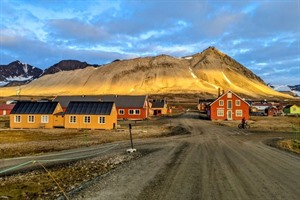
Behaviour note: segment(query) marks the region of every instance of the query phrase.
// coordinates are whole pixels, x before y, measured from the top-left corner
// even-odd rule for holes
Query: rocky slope
[[[117,61],[101,67],[87,67],[83,69],[68,71],[63,71],[50,75],[45,75],[27,85],[22,88],[22,95],[57,95],[62,94],[66,95],[85,94],[145,94],[188,93],[196,93],[215,96],[219,87],[225,90],[229,89],[239,94],[253,97],[272,96],[289,97],[288,95],[280,94],[269,87],[256,75],[236,61],[213,47],[210,47],[202,52],[188,57],[179,58],[163,55],[153,57],[137,58],[129,60]],[[2,89],[2,93],[7,95],[14,92]]]
[[[42,74],[43,70],[40,69],[32,66],[28,64],[22,63],[19,61],[15,61],[11,63],[10,63],[7,65],[0,65],[0,81],[2,84],[0,85],[4,85],[10,82],[16,82],[18,81],[23,82],[27,82],[37,78]]]
[[[63,60],[46,69],[44,71],[42,75],[53,74],[62,71],[69,71],[79,69],[83,69],[87,67],[88,66],[92,66],[92,65],[85,62],[83,62],[75,60]]]

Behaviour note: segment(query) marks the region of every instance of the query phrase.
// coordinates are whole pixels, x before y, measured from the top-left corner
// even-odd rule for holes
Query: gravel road
[[[193,133],[189,135],[145,140],[136,143],[137,150],[151,152],[144,156],[121,167],[97,181],[91,186],[80,191],[73,199],[160,199],[164,200],[173,199],[200,199],[207,200],[214,199],[218,200],[235,199],[248,200],[246,199],[267,200],[286,199],[295,200],[300,198],[300,157],[296,155],[267,146],[262,141],[267,138],[271,138],[278,135],[253,133],[224,126],[216,126],[212,122],[197,119],[197,113],[188,113],[171,123],[180,123]]]

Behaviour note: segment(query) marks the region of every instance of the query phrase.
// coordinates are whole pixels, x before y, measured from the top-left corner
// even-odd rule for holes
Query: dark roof
[[[147,98],[147,96],[143,95],[139,96],[123,95],[104,95],[100,97],[101,101],[111,101],[115,102],[117,108],[143,108],[146,100]]]
[[[144,107],[144,103],[146,100],[147,96],[143,95],[139,96],[121,95],[107,95],[87,96],[81,95],[83,96],[57,96],[53,101],[57,102],[61,102],[60,103],[62,107],[67,107],[70,101],[80,101],[82,102],[85,101],[104,101],[115,102],[117,108],[140,108]]]
[[[71,101],[99,101],[100,97],[101,96],[88,96],[83,95],[79,96],[58,96],[52,101],[57,102],[59,102],[62,107],[66,108]]]
[[[162,99],[162,101],[153,101],[152,104],[151,108],[164,108],[165,103]]]
[[[114,104],[114,102],[105,102],[93,101],[95,102],[89,101],[76,101],[74,102],[70,102],[67,108],[66,113],[67,114],[80,114],[99,115],[108,115],[110,114]]]
[[[21,102],[17,102],[13,109],[12,108],[11,114],[53,114],[54,111],[58,104],[58,102],[39,102],[19,101]]]

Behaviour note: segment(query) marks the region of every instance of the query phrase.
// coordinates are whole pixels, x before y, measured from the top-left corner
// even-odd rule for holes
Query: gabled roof
[[[1,110],[14,109],[12,108],[16,105],[14,104],[0,104],[0,108]]]
[[[39,102],[19,101],[21,102],[17,102],[17,103],[14,107],[11,112],[11,114],[53,114],[58,104],[58,102]]]
[[[283,108],[289,108],[293,106],[300,107],[295,104],[291,105],[288,105]]]
[[[73,101],[82,101],[80,102],[87,101],[104,101],[115,102],[117,108],[143,108],[147,97],[146,95],[139,95],[135,96],[127,95],[105,95],[87,96],[82,95],[80,96],[57,96],[53,101],[57,102],[61,102],[60,103],[62,107],[67,107],[70,102]]]
[[[52,101],[57,102],[61,103],[59,104],[64,108],[66,108],[71,101],[99,101],[100,97],[101,96],[91,96],[79,95],[77,96],[58,96]]]
[[[151,108],[164,108],[165,102],[166,101],[161,100],[163,101],[155,101],[151,102],[152,104]]]
[[[147,96],[145,95],[138,95],[134,96],[128,95],[102,95],[104,96],[100,96],[100,100],[103,101],[111,101],[115,102],[117,108],[143,108],[145,104],[146,99],[147,101]]]
[[[114,104],[114,102],[110,102],[90,101],[73,101],[69,103],[69,104],[66,111],[66,114],[77,114],[96,115],[108,115],[110,114]]]
[[[230,92],[231,93],[236,96],[241,100],[247,104],[249,107],[250,105],[250,104],[244,100],[239,96],[233,92],[229,90],[222,95],[213,101],[213,102],[209,104],[210,106],[226,95]]]

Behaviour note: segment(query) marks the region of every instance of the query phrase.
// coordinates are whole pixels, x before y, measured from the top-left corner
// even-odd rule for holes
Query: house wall
[[[249,118],[249,105],[233,93],[231,93],[233,97],[229,98],[227,96],[227,94],[226,94],[222,96],[216,101],[211,104],[210,109],[208,113],[209,118],[213,120],[227,120],[227,112],[230,111],[232,112],[232,120],[241,120],[244,116],[247,121]],[[232,109],[228,109],[228,100],[231,100],[232,102]],[[236,110],[242,110],[242,116],[237,116],[236,114]],[[223,110],[223,116],[218,116],[218,109]],[[220,100],[223,100],[224,104],[225,105],[221,106],[219,104]],[[240,106],[237,106],[236,103],[237,100],[240,100]]]
[[[35,115],[29,114],[33,116],[34,116],[34,123],[28,122],[28,114],[21,114],[23,115],[17,114],[11,114],[10,117],[10,128],[47,128],[53,128],[53,115],[39,114],[33,114]],[[48,116],[48,123],[42,123],[41,120],[42,116]],[[21,120],[21,122],[20,123],[16,122],[15,121],[15,116],[20,116]]]
[[[126,119],[137,120],[142,120],[148,118],[149,112],[148,108],[119,108],[121,107],[117,108],[117,118],[120,120]],[[140,114],[139,115],[135,114],[129,114],[129,110],[140,110]],[[124,110],[124,114],[121,115],[120,112],[120,110]]]

